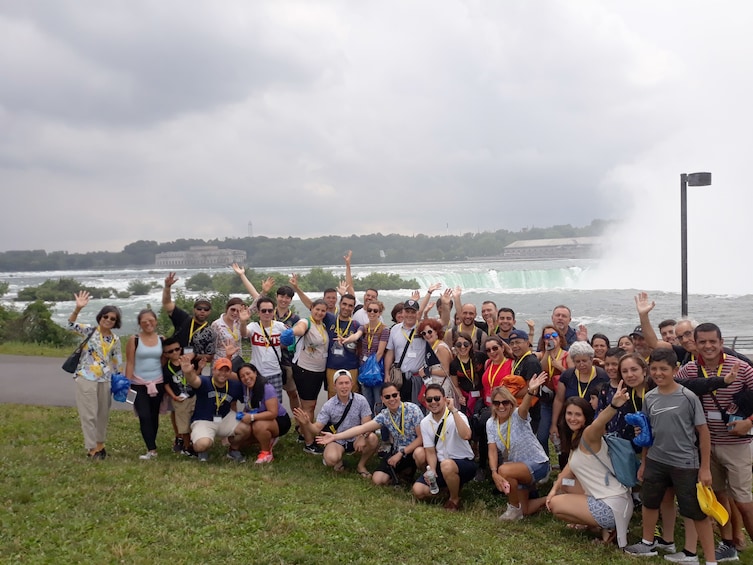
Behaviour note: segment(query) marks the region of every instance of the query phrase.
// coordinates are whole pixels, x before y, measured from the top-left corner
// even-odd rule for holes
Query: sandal
[[[372,477],[372,475],[370,472],[363,470],[365,471],[358,471],[359,475],[364,478],[368,479]]]
[[[588,529],[589,526],[582,524],[568,523],[566,527],[575,530],[580,531]]]

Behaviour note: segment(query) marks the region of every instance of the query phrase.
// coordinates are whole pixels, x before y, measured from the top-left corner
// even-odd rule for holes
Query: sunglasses
[[[179,352],[181,348],[180,347],[176,347],[178,348],[167,349],[163,352],[166,354],[171,354],[177,352]]]
[[[494,346],[487,348],[484,350],[488,353],[495,351],[497,351],[501,348],[498,346]]]
[[[260,309],[259,312],[262,313],[273,313],[274,311],[274,309]]]
[[[421,332],[420,333],[421,336],[424,337],[428,335],[432,335],[434,334],[434,330],[432,329],[427,329]]]
[[[492,403],[493,406],[497,407],[501,405],[507,407],[514,405],[511,401],[507,400],[503,400],[501,401],[497,400],[493,400]]]
[[[211,309],[211,307],[207,306],[199,306],[195,307],[195,310],[202,311],[210,311]]]
[[[455,346],[458,348],[470,347],[472,345],[468,342],[465,342],[459,341],[455,343]]]
[[[556,332],[551,332],[553,333],[548,333],[544,334],[544,338],[547,339],[555,338],[559,337],[559,334]]]
[[[429,403],[439,402],[442,398],[442,396],[436,396],[432,397],[426,396],[428,397],[425,397],[426,402]]]
[[[389,394],[385,394],[384,393],[383,398],[387,400],[389,399],[393,399],[399,397],[399,393],[397,392],[395,393]]]
[[[379,313],[379,309],[368,308],[367,311],[369,313]]]
[[[103,318],[101,319],[115,322],[117,321],[117,317],[114,317],[105,315],[101,317]]]

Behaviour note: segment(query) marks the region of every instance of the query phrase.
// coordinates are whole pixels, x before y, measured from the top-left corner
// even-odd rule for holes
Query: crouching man
[[[309,414],[301,409],[295,409],[294,414],[299,423],[310,434],[314,436],[325,430],[335,433],[343,432],[371,421],[371,409],[365,397],[360,394],[352,392],[353,381],[350,371],[340,368],[333,376],[336,394],[323,405],[316,422],[311,422]],[[360,458],[357,464],[357,472],[365,478],[371,478],[371,474],[366,467],[366,463],[376,451],[378,446],[378,437],[370,431],[364,431],[353,441],[338,439],[326,445],[323,455],[323,463],[339,472],[344,470],[343,457],[344,453],[361,453]]]
[[[227,456],[238,462],[244,462],[243,457],[237,446],[241,444],[248,434],[249,427],[239,423],[236,417],[235,406],[238,399],[243,399],[243,386],[237,379],[230,379],[233,367],[229,359],[221,358],[214,362],[212,377],[198,375],[191,362],[191,356],[184,355],[180,357],[181,368],[187,383],[196,391],[196,402],[191,424],[191,441],[200,461],[204,462],[208,461],[208,452],[214,444],[215,438],[229,438],[230,448]]]
[[[455,407],[453,400],[446,397],[441,386],[437,384],[431,384],[426,387],[425,399],[429,412],[420,425],[421,433],[427,464],[436,474],[439,487],[447,487],[450,495],[443,508],[456,512],[460,506],[460,492],[462,485],[474,478],[477,468],[473,459],[474,455],[470,444],[471,432],[466,416]],[[412,490],[414,496],[420,500],[432,497],[425,473],[414,484]]]

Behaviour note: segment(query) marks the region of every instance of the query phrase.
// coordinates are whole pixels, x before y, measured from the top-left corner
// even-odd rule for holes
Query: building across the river
[[[572,238],[543,239],[529,240],[519,240],[505,247],[503,255],[504,259],[537,259],[586,258],[596,256],[602,241],[602,237],[576,237]]]
[[[215,246],[191,246],[188,250],[182,251],[174,251],[159,253],[155,255],[155,262],[157,267],[204,267],[227,266],[235,262],[241,264],[246,262],[247,255],[245,251],[232,249],[222,249]]]

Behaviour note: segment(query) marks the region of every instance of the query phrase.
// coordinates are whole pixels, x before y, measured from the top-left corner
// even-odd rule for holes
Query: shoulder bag
[[[83,350],[95,331],[97,331],[96,327],[79,345],[69,356],[62,365],[62,370],[74,375],[78,367]]]

